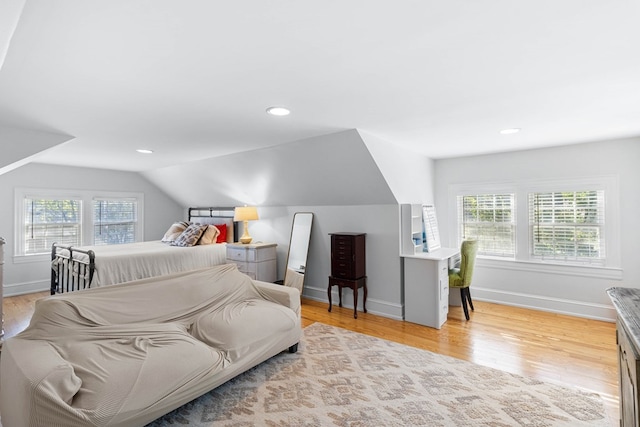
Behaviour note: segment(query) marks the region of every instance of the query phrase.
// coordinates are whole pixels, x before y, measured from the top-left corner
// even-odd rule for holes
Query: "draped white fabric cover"
[[[285,276],[284,286],[292,287],[298,289],[301,295],[303,291],[304,278],[304,274],[290,268],[287,268],[287,272]]]
[[[48,297],[38,300],[29,328],[5,342],[0,360],[0,410],[3,426],[130,426],[143,425],[297,343],[300,337],[300,298],[297,290],[268,283],[253,281],[231,264],[211,268]]]
[[[161,276],[183,271],[195,270],[218,265],[226,263],[226,244],[197,245],[190,247],[171,246],[158,240],[115,245],[83,246],[78,249],[93,250],[95,254],[95,273],[91,284],[92,288],[131,281],[143,278]],[[87,255],[80,253],[74,253],[74,259],[87,260]]]

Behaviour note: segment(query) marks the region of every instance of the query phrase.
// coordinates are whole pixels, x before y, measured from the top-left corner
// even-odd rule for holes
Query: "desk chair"
[[[466,240],[462,242],[461,251],[461,257],[460,268],[455,268],[449,271],[449,284],[450,288],[460,288],[461,301],[466,319],[466,321],[470,319],[467,305],[467,301],[472,311],[474,310],[473,304],[469,288],[471,284],[476,255],[478,247],[478,240]]]

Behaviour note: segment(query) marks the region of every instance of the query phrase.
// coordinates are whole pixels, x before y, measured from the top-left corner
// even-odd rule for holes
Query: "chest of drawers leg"
[[[353,280],[337,278],[329,276],[329,285],[328,290],[329,306],[328,311],[331,312],[332,306],[332,290],[333,286],[338,286],[339,303],[339,307],[342,307],[342,291],[344,287],[349,288],[353,290],[354,310],[354,318],[357,318],[358,289],[362,288],[363,292],[362,312],[366,313],[367,286],[366,285],[367,278],[366,276]]]

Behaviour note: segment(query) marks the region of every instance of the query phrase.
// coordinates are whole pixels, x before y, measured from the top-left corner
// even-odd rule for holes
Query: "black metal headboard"
[[[190,207],[188,210],[188,217],[190,222],[194,219],[198,218],[203,219],[220,219],[229,221],[230,219],[233,225],[232,229],[233,241],[237,243],[239,236],[239,229],[237,221],[233,221],[235,208],[233,207]]]

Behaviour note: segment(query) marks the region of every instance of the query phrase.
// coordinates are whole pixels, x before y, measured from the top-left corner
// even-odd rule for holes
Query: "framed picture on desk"
[[[422,212],[424,236],[424,252],[432,252],[441,248],[440,238],[439,233],[435,207],[434,205],[422,205]]]

